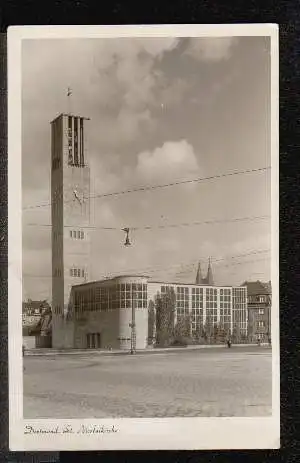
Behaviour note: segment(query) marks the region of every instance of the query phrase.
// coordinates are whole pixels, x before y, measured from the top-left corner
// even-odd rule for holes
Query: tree
[[[214,338],[215,343],[219,344],[224,342],[224,330],[223,325],[222,323],[218,323],[214,328],[215,334],[215,340]]]
[[[239,324],[235,324],[233,328],[232,339],[234,343],[239,343],[241,340],[241,335],[240,328]]]
[[[199,343],[204,340],[205,340],[205,335],[204,326],[200,323],[196,325],[196,329],[194,333],[194,340],[197,342],[195,343]]]
[[[204,327],[204,338],[207,343],[211,343],[213,338],[213,325],[211,320],[207,317]]]
[[[158,346],[165,347],[171,344],[174,332],[174,325],[176,305],[176,296],[173,288],[167,288],[166,293],[162,295],[158,292],[156,299],[156,343]]]
[[[191,339],[191,319],[190,315],[179,316],[174,331],[174,335],[176,340],[179,341],[186,341]]]

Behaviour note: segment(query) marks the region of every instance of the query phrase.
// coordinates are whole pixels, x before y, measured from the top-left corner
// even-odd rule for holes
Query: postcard
[[[278,195],[278,26],[273,24],[228,25],[66,26],[17,26],[8,29],[8,94],[9,348],[10,449],[14,451],[107,450],[271,449],[280,447]]]

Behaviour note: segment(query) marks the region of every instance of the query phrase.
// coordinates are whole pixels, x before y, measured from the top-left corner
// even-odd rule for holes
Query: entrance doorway
[[[92,349],[97,349],[101,348],[101,337],[100,333],[89,333],[86,335],[87,339],[87,348]]]

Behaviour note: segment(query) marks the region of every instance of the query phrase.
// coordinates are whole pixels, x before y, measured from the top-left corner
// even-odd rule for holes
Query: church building
[[[170,288],[176,296],[175,323],[189,315],[191,322],[191,336],[195,335],[199,328],[208,324],[212,326],[223,325],[231,334],[237,328],[241,334],[247,335],[247,287],[218,286],[214,285],[211,261],[209,261],[207,276],[203,279],[199,263],[195,284],[157,281],[143,275],[125,275],[99,281],[91,281],[89,272],[90,248],[90,238],[89,233],[91,208],[90,203],[90,171],[87,156],[85,128],[88,118],[67,114],[60,114],[51,124],[51,162],[52,248],[52,304],[53,308],[52,329],[52,348],[81,348],[133,349],[145,349],[153,341],[149,341],[149,307],[155,307],[157,297],[163,296]]]

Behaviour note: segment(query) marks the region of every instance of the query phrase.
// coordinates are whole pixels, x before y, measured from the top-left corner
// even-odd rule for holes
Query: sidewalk
[[[26,356],[42,356],[65,355],[103,355],[107,356],[116,355],[130,355],[130,351],[126,350],[111,350],[89,349],[69,349],[36,348],[24,351]],[[228,347],[224,344],[216,345],[212,344],[210,345],[200,345],[181,347],[157,348],[147,348],[143,350],[136,350],[136,354],[143,355],[160,353],[165,352],[165,353],[180,352],[184,352],[193,350],[208,349],[223,349]],[[230,348],[233,349],[236,347],[242,348],[245,347],[269,347],[269,344],[262,344],[259,346],[256,344],[235,344]]]

